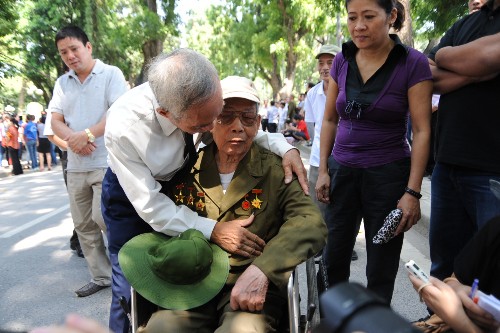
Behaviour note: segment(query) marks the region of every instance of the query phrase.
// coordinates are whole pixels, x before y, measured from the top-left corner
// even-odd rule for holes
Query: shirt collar
[[[344,56],[347,60],[354,58],[358,50],[358,49],[352,40],[342,44],[342,52]],[[397,34],[389,34],[389,36],[395,43],[394,49],[398,51],[395,52],[401,52],[407,55],[409,51],[409,47],[403,44]]]
[[[89,75],[98,74],[103,72],[105,68],[104,63],[98,59],[95,59],[95,63]],[[68,75],[76,79],[78,78],[78,76],[73,69],[71,69],[68,71]]]

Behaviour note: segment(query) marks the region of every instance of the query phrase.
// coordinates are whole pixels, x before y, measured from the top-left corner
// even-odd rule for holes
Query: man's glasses
[[[255,109],[251,109],[253,110],[236,111],[228,109],[224,109],[217,118],[217,124],[228,125],[232,123],[237,116],[243,125],[247,127],[253,126],[257,120],[258,115]]]

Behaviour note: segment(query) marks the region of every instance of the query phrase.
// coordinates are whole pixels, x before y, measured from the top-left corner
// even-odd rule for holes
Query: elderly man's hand
[[[297,149],[291,149],[286,152],[282,159],[282,163],[285,174],[285,183],[288,184],[291,182],[293,177],[292,173],[296,174],[299,182],[305,194],[309,196],[309,192],[307,176],[307,172],[304,166],[301,158],[299,153]]]
[[[254,215],[252,215],[248,218],[243,220],[236,220],[224,222],[218,222],[213,229],[210,240],[228,252],[233,254],[237,254],[249,258],[259,256],[262,252],[265,245],[265,241],[245,228],[253,223]]]
[[[238,279],[232,290],[230,300],[230,305],[233,310],[239,310],[253,312],[262,311],[268,289],[269,281],[263,272],[255,265],[250,265]]]
[[[93,320],[85,318],[79,316],[74,314],[71,314],[67,316],[65,324],[61,326],[57,326],[43,327],[33,329],[30,333],[110,333],[110,331],[104,326]]]

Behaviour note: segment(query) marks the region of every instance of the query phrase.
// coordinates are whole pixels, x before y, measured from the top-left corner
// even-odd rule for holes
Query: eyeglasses
[[[258,115],[256,110],[252,109],[241,111],[235,111],[228,109],[224,109],[217,118],[217,124],[228,125],[232,123],[237,116],[243,125],[247,127],[251,127],[256,123]]]

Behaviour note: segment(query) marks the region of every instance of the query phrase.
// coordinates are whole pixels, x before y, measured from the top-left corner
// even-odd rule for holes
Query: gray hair
[[[216,93],[220,85],[220,81],[215,66],[204,56],[197,52],[186,48],[175,50],[167,54],[161,54],[153,59],[148,69],[148,79],[152,90],[161,108],[171,113],[174,117],[178,119],[182,118],[184,112],[191,106],[204,101]]]

